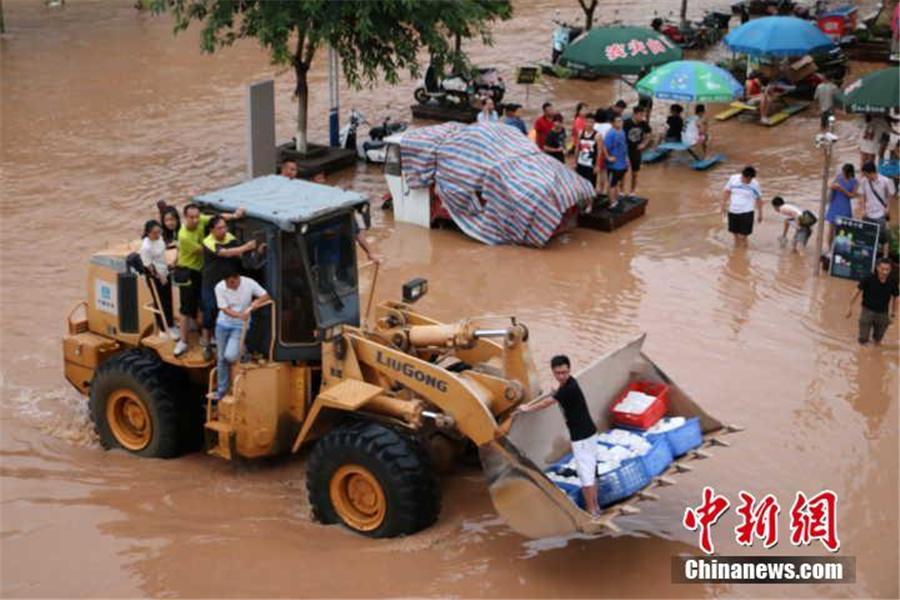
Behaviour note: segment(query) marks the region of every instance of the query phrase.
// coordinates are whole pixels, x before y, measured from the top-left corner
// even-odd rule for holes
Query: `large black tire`
[[[341,523],[354,531],[375,538],[387,538],[413,534],[433,524],[439,516],[441,500],[439,483],[431,468],[427,452],[413,436],[374,422],[358,421],[342,425],[330,432],[317,442],[308,461],[307,488],[314,517],[322,523]],[[383,493],[384,505],[383,516],[363,527],[344,516],[332,500],[332,488],[336,478],[343,469],[352,469],[361,467],[375,478]]]
[[[102,363],[95,373],[90,389],[89,409],[102,446],[107,449],[120,448],[138,456],[154,458],[173,458],[182,453],[197,449],[202,438],[202,416],[196,394],[181,373],[161,362],[155,354],[138,350],[128,350]],[[110,425],[108,405],[123,396],[130,398],[132,407],[142,406],[148,425],[147,432],[131,430],[123,425]]]

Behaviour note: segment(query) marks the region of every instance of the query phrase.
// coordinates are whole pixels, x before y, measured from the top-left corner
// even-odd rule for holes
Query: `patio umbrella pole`
[[[829,118],[827,132],[816,136],[816,145],[822,148],[824,161],[823,160],[822,186],[818,219],[816,241],[816,259],[814,262],[814,276],[818,276],[820,269],[820,264],[824,235],[824,229],[829,187],[829,179],[832,156],[832,147],[837,138],[833,133],[834,116]]]

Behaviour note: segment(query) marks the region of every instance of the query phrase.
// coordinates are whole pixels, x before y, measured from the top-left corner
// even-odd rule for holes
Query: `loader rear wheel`
[[[317,442],[308,461],[307,487],[315,518],[324,523],[341,523],[355,531],[371,537],[384,538],[411,534],[434,524],[440,511],[440,494],[438,482],[431,469],[426,452],[414,437],[380,424],[360,421],[346,424],[334,429]]]
[[[89,408],[102,446],[107,449],[122,448],[141,457],[169,458],[179,455],[183,426],[180,422],[181,412],[173,383],[178,378],[166,372],[164,365],[156,356],[139,350],[129,350],[102,363],[95,373],[90,389]]]

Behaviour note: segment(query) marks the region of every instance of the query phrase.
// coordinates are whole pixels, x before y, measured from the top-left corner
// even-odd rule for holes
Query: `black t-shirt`
[[[877,275],[873,274],[859,282],[858,287],[862,292],[862,306],[874,312],[881,313],[887,313],[889,309],[889,305],[891,298],[900,295],[898,291],[898,283],[889,277],[883,284],[878,278]]]
[[[573,442],[585,439],[596,433],[596,428],[590,416],[584,396],[575,378],[570,376],[566,382],[558,389],[554,396],[562,409],[567,427],[570,433],[570,438]]]
[[[205,288],[214,286],[223,279],[231,271],[236,269],[240,272],[241,262],[238,257],[223,257],[211,250],[204,241],[203,253],[204,255],[204,264],[202,272],[202,284]],[[239,246],[241,243],[234,239],[222,244],[214,244],[217,250]]]
[[[545,135],[544,144],[545,151],[552,154],[556,154],[564,152],[566,138],[565,129],[561,129],[558,131],[552,130]],[[558,148],[558,150],[551,150],[551,148]]]
[[[670,115],[667,119],[667,128],[666,139],[680,141],[684,125],[684,121],[682,117],[675,115]]]
[[[652,130],[649,124],[645,121],[637,122],[632,119],[628,119],[624,124],[624,129],[628,146],[628,150],[630,154],[636,154],[639,152],[638,148],[644,141],[646,137]]]

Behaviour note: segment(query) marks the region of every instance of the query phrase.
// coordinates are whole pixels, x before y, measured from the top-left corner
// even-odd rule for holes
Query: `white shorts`
[[[597,450],[598,438],[596,433],[585,439],[572,442],[573,458],[578,476],[582,487],[588,487],[594,484],[596,479],[597,459]]]

